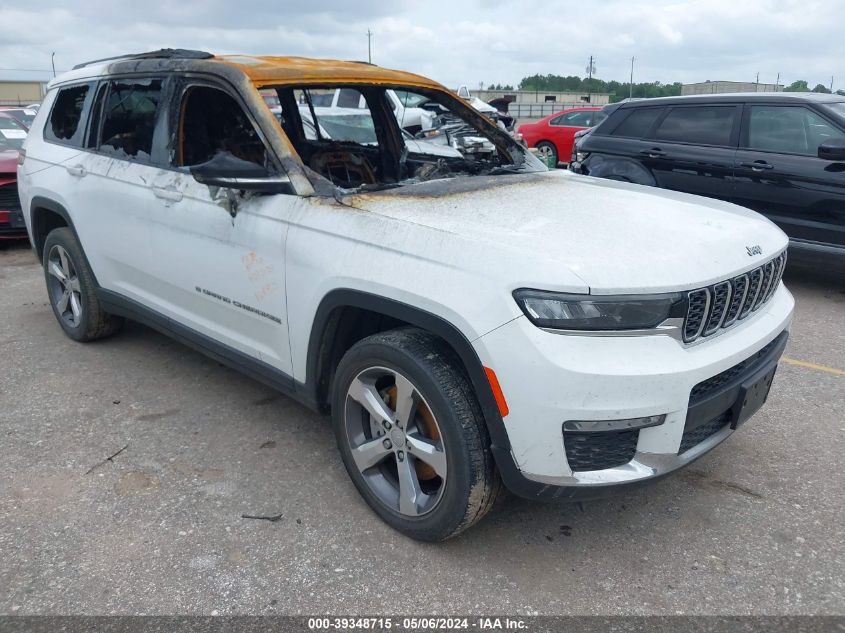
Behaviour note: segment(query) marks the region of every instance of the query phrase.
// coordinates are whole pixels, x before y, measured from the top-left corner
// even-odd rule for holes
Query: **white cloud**
[[[449,85],[498,82],[515,83],[530,73],[583,74],[589,55],[594,55],[600,78],[626,80],[632,56],[636,56],[635,81],[753,80],[758,71],[762,82],[773,82],[778,72],[787,83],[800,78],[827,85],[835,74],[838,87],[845,87],[845,13],[839,0],[612,0],[596,1],[546,0],[447,2],[442,0],[381,2],[377,0],[331,0],[319,3],[302,0],[181,1],[78,2],[71,12],[59,1],[45,0],[29,5],[18,3],[15,8],[0,7],[4,35],[0,43],[0,68],[50,68],[50,53],[55,50],[58,69],[89,59],[168,46],[223,52],[291,54],[366,60],[368,27],[373,30],[373,62],[425,74]],[[48,77],[50,73],[16,73],[0,70],[0,78]]]

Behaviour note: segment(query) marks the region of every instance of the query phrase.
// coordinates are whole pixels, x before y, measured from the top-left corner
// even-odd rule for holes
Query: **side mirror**
[[[830,139],[821,144],[818,149],[818,157],[821,159],[831,161],[845,161],[845,139]]]
[[[274,194],[282,193],[287,194],[294,193],[289,177],[273,175],[263,166],[247,161],[238,158],[229,153],[219,152],[210,160],[190,168],[191,175],[201,184],[223,188]]]

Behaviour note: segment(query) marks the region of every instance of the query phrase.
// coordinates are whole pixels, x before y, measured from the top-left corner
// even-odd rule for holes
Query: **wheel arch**
[[[403,326],[414,326],[438,336],[455,352],[473,387],[482,410],[497,460],[505,453],[510,458],[510,445],[504,423],[483,366],[470,341],[455,325],[435,314],[395,300],[361,291],[348,289],[337,289],[328,293],[319,304],[312,326],[307,352],[305,393],[304,398],[326,412],[333,373],[343,353],[357,341],[376,332]],[[375,319],[361,325],[356,319]]]
[[[63,205],[51,199],[41,196],[36,196],[31,200],[30,209],[30,224],[34,251],[42,262],[44,245],[49,232],[56,228],[67,227],[71,229],[78,240],[75,228],[68,212]]]
[[[651,186],[657,186],[657,182],[652,172],[636,160],[623,157],[613,157],[601,155],[601,160],[595,160],[598,156],[590,158],[589,163],[585,165],[588,169],[587,174],[595,177],[618,180],[622,180],[636,184]]]

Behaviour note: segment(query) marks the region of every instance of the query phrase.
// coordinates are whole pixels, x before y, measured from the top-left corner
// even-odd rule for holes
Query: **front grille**
[[[638,429],[620,431],[588,433],[564,431],[564,444],[568,463],[572,471],[590,471],[611,468],[626,464],[632,460],[635,456],[639,433]]]
[[[781,342],[782,336],[772,341],[752,356],[722,372],[695,385],[691,391],[689,404],[692,405],[702,400],[710,394],[718,390],[725,385],[731,383],[738,376],[757,363],[760,359],[765,357],[772,349]]]
[[[716,418],[693,429],[684,431],[678,454],[681,454],[696,446],[723,429],[730,424],[730,412],[725,412]]]
[[[683,331],[684,342],[690,343],[703,336],[709,336],[745,318],[752,312],[757,310],[772,297],[782,277],[786,262],[786,251],[777,257],[763,265],[747,273],[705,288],[696,289],[688,293],[687,312],[684,320]]]
[[[18,210],[21,208],[18,193],[17,183],[12,183],[0,186],[0,209],[5,210]]]

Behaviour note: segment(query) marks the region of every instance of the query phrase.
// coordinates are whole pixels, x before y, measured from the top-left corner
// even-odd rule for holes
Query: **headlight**
[[[683,317],[685,312],[683,295],[679,293],[652,295],[604,296],[566,294],[526,289],[514,291],[514,298],[527,317],[538,327],[554,329],[596,331],[633,330],[652,328],[671,317]]]
[[[578,150],[576,150],[575,153],[575,161],[580,162],[584,162],[588,156],[589,154],[586,152]]]

